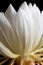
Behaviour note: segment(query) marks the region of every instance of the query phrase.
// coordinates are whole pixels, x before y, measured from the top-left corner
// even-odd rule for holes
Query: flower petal
[[[33,49],[36,48],[39,43],[40,40],[42,36],[42,30],[43,26],[40,25],[43,25],[43,22],[41,20],[41,13],[38,7],[34,4],[33,8],[32,5],[29,5],[30,10],[32,15],[34,19],[34,40],[35,40],[33,45]],[[41,43],[40,42],[40,44],[41,44]]]
[[[8,48],[4,46],[2,42],[0,42],[0,50],[6,55],[11,58],[15,58],[15,59],[19,57],[19,55],[15,54],[12,53]]]
[[[10,24],[4,15],[5,14],[0,13],[0,30],[5,38],[10,47],[12,51],[19,54],[20,50],[19,52],[20,48],[19,50],[19,45],[16,43],[20,43],[19,42],[15,34],[14,33],[14,32]]]
[[[16,16],[15,18],[16,12],[12,5],[10,4],[8,8],[5,13],[6,18],[10,21],[9,22],[11,25],[15,33],[16,33],[15,30],[16,32],[15,27],[15,22],[16,22],[15,20]]]
[[[16,18],[17,21],[18,21],[18,27],[17,27],[18,32],[19,32],[19,30],[21,30],[21,29],[19,29],[19,28],[21,28],[21,27],[19,27],[20,26],[19,20],[18,19],[21,18],[20,20],[20,22],[22,22],[23,23],[23,26],[22,27],[23,27],[23,35],[24,35],[24,41],[25,43],[23,43],[25,47],[24,48],[25,48],[24,50],[26,51],[24,51],[24,54],[27,54],[27,52],[29,52],[30,51],[30,48],[32,50],[30,47],[32,46],[30,45],[30,40],[31,38],[30,38],[30,34],[32,34],[31,30],[32,30],[32,27],[30,23],[30,21],[32,23],[31,21],[32,21],[32,19],[30,20],[30,18],[28,18],[27,14],[24,11],[23,9],[20,8],[20,10],[19,10],[20,12],[19,12],[20,17],[18,16],[19,18],[17,19],[17,17]],[[22,33],[21,33],[21,36],[22,36]],[[19,28],[18,27],[19,27]],[[19,30],[18,30],[19,29]],[[31,33],[30,32],[31,32]],[[20,33],[19,33],[20,34]]]
[[[30,23],[30,27],[31,28],[30,31],[28,31],[28,33],[30,32],[31,33],[29,38],[30,38],[30,42],[29,41],[27,45],[29,44],[28,50],[30,51],[32,50],[33,42],[34,41],[34,21],[30,11],[26,2],[25,2],[21,5],[21,7],[19,7],[23,9],[23,11],[26,13],[28,20],[28,21],[26,21],[28,23],[28,27]],[[29,28],[29,27],[28,28]],[[29,35],[29,34],[28,34]],[[30,44],[29,43],[30,43]],[[26,47],[27,48],[27,47]]]
[[[1,31],[0,32],[0,40],[5,46],[11,50],[8,44]],[[0,54],[3,54],[1,52],[0,50]]]

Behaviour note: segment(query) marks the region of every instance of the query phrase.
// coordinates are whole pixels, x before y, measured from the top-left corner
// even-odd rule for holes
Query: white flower
[[[43,51],[42,47],[41,49],[39,48],[43,45],[43,41],[42,43],[39,43],[43,34],[43,12],[39,12],[41,11],[39,9],[36,5],[35,3],[32,7],[32,5],[30,2],[29,7],[25,1],[20,7],[17,13],[14,8],[13,8],[11,4],[10,5],[6,11],[5,13],[1,12],[0,13],[0,54],[2,54],[11,58],[15,58],[15,59],[19,57],[21,57],[21,63],[22,63],[24,58],[28,57],[28,59],[32,59],[41,60],[41,59],[36,57],[35,55],[34,57],[35,52],[42,51]],[[33,59],[32,57],[33,55]]]

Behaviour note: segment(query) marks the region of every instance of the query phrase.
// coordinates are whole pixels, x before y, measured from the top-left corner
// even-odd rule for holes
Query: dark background
[[[9,5],[11,3],[16,10],[17,11],[20,5],[25,1],[29,4],[31,1],[32,4],[36,3],[36,4],[40,9],[42,12],[43,8],[43,0],[0,0],[0,12],[5,12]]]

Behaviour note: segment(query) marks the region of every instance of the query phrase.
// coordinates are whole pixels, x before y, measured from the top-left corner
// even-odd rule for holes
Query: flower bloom
[[[25,60],[27,61],[30,60],[34,61],[32,60],[39,61],[43,60],[43,58],[41,58],[37,55],[35,54],[38,52],[42,52],[43,50],[43,48],[40,47],[43,46],[43,37],[42,39],[43,31],[43,10],[41,13],[38,7],[37,7],[35,3],[32,7],[32,5],[31,2],[28,6],[26,2],[24,2],[20,7],[17,13],[11,4],[10,5],[6,11],[5,13],[1,12],[0,13],[0,54],[4,55],[6,57],[12,58],[13,62],[17,59],[20,58],[20,65],[24,65],[22,64],[26,61]]]

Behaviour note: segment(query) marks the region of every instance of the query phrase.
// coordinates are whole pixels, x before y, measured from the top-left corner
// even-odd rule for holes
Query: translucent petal
[[[12,5],[10,4],[8,8],[5,13],[6,18],[8,19],[12,27],[17,40],[19,41],[18,38],[18,36],[16,28],[16,19],[15,21],[16,17],[16,12]],[[18,20],[17,23],[18,25]],[[19,43],[19,42],[18,41],[18,43]],[[20,52],[21,54],[21,51]]]
[[[0,29],[0,40],[5,46],[11,50],[8,44],[1,31]],[[0,54],[2,54],[1,51]]]
[[[30,37],[31,25],[30,27],[31,23],[30,25],[30,20],[27,15],[23,10],[23,9],[20,8],[21,11],[19,13],[21,12],[21,21],[22,21],[24,25],[24,29],[23,32],[24,30],[24,35],[25,43],[22,43],[26,46],[25,47],[24,51],[25,49],[24,54],[28,54],[27,53],[30,49],[30,45],[29,47],[30,43]],[[29,23],[28,21],[29,19]],[[18,27],[17,26],[17,28],[18,28]]]
[[[10,21],[9,22],[11,25],[14,31],[15,34],[16,32],[15,28],[15,24],[16,20],[15,22],[16,15],[16,12],[12,5],[10,4],[8,8],[5,13],[6,18]]]
[[[40,40],[42,36],[42,26],[41,26],[43,23],[41,20],[41,13],[38,7],[34,4],[33,8],[32,6],[29,6],[30,10],[34,20],[34,41],[33,48],[37,47],[37,45],[38,45]]]
[[[0,30],[5,38],[6,40],[13,52],[19,53],[20,52],[19,49],[20,51],[19,47],[18,43],[19,43],[18,39],[16,37],[16,35],[15,35],[13,30],[10,24],[4,15],[5,14],[0,13]]]
[[[33,42],[34,41],[34,21],[32,16],[31,13],[26,2],[23,3],[20,8],[23,9],[23,11],[26,13],[28,20],[28,21],[25,22],[28,23],[28,26],[29,26],[30,23],[30,31],[27,31],[31,33],[29,38],[30,38],[30,42],[27,43],[29,44],[28,50],[30,51],[32,50]],[[28,27],[29,28],[29,27]],[[29,34],[28,35],[29,35]]]

